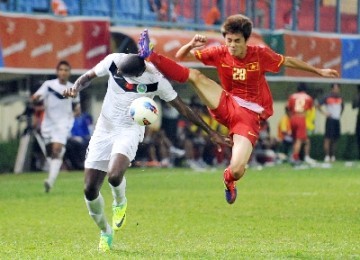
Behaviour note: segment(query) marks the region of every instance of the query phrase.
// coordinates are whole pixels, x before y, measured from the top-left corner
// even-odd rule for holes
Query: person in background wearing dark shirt
[[[326,116],[325,136],[324,141],[324,151],[325,155],[324,162],[328,163],[331,162],[335,162],[336,158],[335,159],[336,143],[340,136],[340,118],[342,114],[344,109],[344,105],[343,100],[340,94],[340,85],[336,83],[331,85],[331,92],[326,95],[320,99],[317,106],[319,110],[322,114]],[[325,110],[322,108],[325,107]]]

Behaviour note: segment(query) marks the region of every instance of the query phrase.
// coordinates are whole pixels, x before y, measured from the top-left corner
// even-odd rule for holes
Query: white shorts
[[[110,159],[113,154],[120,154],[125,155],[131,162],[135,157],[139,143],[143,140],[144,132],[142,128],[136,125],[137,126],[124,127],[109,131],[101,127],[98,121],[98,125],[97,125],[93,135],[90,140],[87,154],[85,162],[85,168],[97,169],[102,171],[107,172]]]
[[[46,145],[50,143],[60,143],[64,145],[66,145],[67,141],[68,138],[70,133],[71,127],[66,125],[58,124],[59,125],[55,125],[49,126],[43,125],[41,129],[41,134],[43,138]]]

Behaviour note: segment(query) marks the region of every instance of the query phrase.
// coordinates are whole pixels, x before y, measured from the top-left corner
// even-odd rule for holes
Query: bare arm
[[[215,131],[211,129],[199,115],[193,112],[190,107],[185,104],[179,96],[173,100],[169,102],[172,106],[178,110],[180,114],[181,114],[205,131],[210,137],[211,140],[219,145],[223,145],[232,146],[232,143],[230,139],[224,137]]]
[[[83,89],[88,87],[90,84],[92,79],[96,78],[97,77],[94,71],[93,70],[89,70],[89,71],[79,77],[75,82],[73,87],[64,91],[63,94],[66,97],[76,97],[79,92]]]
[[[180,48],[177,52],[175,56],[177,59],[182,60],[190,53],[192,49],[204,46],[205,45],[207,41],[207,37],[199,34],[196,34],[191,41]]]
[[[300,70],[311,72],[320,76],[325,77],[332,78],[339,77],[339,73],[335,70],[331,69],[327,69],[321,68],[323,69],[313,67],[313,66],[299,59],[292,57],[288,57],[287,55],[283,64],[284,66]]]

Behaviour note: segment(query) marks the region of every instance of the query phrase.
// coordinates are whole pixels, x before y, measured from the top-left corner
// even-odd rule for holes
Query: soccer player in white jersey
[[[207,124],[184,103],[174,90],[168,80],[163,77],[152,64],[146,62],[136,54],[113,53],[109,55],[92,69],[81,76],[76,81],[73,88],[64,92],[65,97],[76,97],[79,91],[88,86],[93,78],[108,75],[108,87],[99,118],[89,144],[87,157],[85,163],[85,199],[87,207],[91,216],[101,230],[99,250],[104,251],[110,250],[113,238],[113,230],[118,230],[125,225],[127,201],[125,195],[126,181],[124,174],[130,163],[134,159],[139,143],[143,140],[145,127],[137,125],[131,118],[128,111],[131,103],[134,99],[144,96],[152,98],[156,95],[173,106],[183,115],[206,131],[215,143],[231,145],[230,141],[211,129]],[[114,198],[113,207],[112,227],[108,224],[104,212],[104,201],[100,190],[106,174],[108,174],[108,181]]]
[[[67,61],[60,61],[57,65],[56,69],[57,75],[56,79],[45,81],[39,89],[33,94],[32,98],[33,102],[44,101],[45,113],[43,121],[41,125],[41,133],[46,145],[47,157],[49,164],[49,172],[48,177],[44,182],[45,191],[48,192],[53,187],[59,173],[65,151],[65,145],[74,121],[73,106],[80,106],[78,97],[72,100],[67,99],[61,94],[67,89],[72,87],[73,83],[69,82],[71,67]]]

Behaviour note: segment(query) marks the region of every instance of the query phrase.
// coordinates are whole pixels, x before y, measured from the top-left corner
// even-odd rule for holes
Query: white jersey
[[[123,127],[132,127],[137,124],[132,120],[129,114],[129,108],[132,101],[137,98],[144,96],[152,98],[157,95],[166,102],[174,100],[177,96],[177,94],[168,80],[164,78],[162,74],[150,63],[146,62],[146,71],[139,77],[124,77],[117,75],[117,64],[128,54],[120,53],[113,53],[104,58],[102,61],[95,66],[94,71],[98,77],[109,75],[107,92],[103,103],[100,118],[104,119],[108,124],[109,130],[114,128]]]
[[[94,70],[97,76],[102,76],[109,75],[107,92],[103,102],[102,109],[93,134],[89,144],[87,157],[85,163],[85,168],[90,168],[100,170],[106,172],[108,168],[108,163],[112,154],[123,154],[131,161],[134,159],[139,143],[143,140],[145,127],[137,124],[131,119],[129,112],[129,108],[132,101],[137,98],[144,96],[152,98],[157,95],[162,99],[167,102],[174,100],[178,96],[171,85],[152,64],[146,62],[146,71],[139,77],[124,77],[117,75],[117,64],[128,54],[118,53],[109,55],[103,60],[95,66]]]
[[[74,85],[68,81],[66,85],[61,84],[58,79],[54,79],[45,81],[40,88],[36,91],[34,95],[40,95],[40,100],[44,100],[45,112],[43,121],[41,127],[42,132],[46,132],[50,129],[57,129],[65,132],[72,127],[74,120],[72,105],[72,103],[79,102],[79,97],[72,99],[67,99],[63,97],[63,91],[68,88],[70,88]]]

